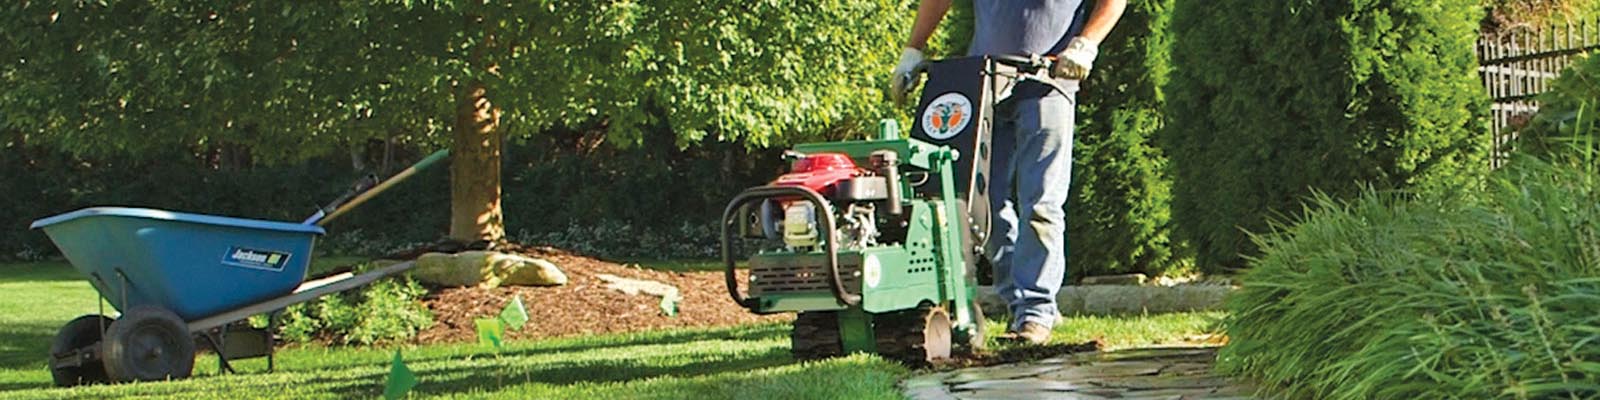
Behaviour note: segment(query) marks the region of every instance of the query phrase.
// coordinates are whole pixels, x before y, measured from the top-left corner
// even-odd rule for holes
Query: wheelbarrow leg
[[[227,359],[226,349],[227,325],[220,328],[220,334],[211,332],[202,333],[201,337],[204,338],[217,356],[219,372],[226,374],[236,373]]]
[[[267,332],[265,336],[265,341],[267,352],[267,370],[269,373],[274,371],[275,363],[275,355],[276,341],[275,334],[278,332],[279,318],[284,309],[279,309],[268,314],[268,325]]]

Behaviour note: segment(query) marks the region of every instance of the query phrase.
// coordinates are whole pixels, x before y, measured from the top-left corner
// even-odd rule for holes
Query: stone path
[[[1251,390],[1212,373],[1211,368],[1216,356],[1216,347],[1154,347],[1098,353],[1082,353],[1018,364],[972,368],[912,377],[901,384],[907,397],[918,400],[1041,399],[1250,399]]]

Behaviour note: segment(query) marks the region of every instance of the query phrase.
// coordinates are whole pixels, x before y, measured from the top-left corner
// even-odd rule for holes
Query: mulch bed
[[[416,344],[477,341],[474,319],[495,317],[514,296],[520,296],[529,313],[529,322],[523,329],[507,331],[509,339],[534,339],[679,328],[729,326],[765,322],[793,321],[794,313],[759,316],[737,305],[729,298],[721,272],[664,272],[592,258],[553,248],[506,243],[480,244],[459,248],[443,245],[433,245],[391,255],[387,259],[413,259],[429,251],[450,252],[487,248],[501,252],[521,254],[552,261],[568,276],[568,284],[554,287],[511,286],[489,289],[473,287],[455,288],[432,288],[424,301],[434,315],[435,325],[417,334]],[[1065,344],[1061,343],[1038,346],[1003,346],[974,354],[967,354],[923,366],[941,370],[1012,363],[1098,350],[1099,342]],[[598,274],[609,274],[626,278],[656,281],[677,287],[682,297],[677,316],[661,315],[658,297],[644,294],[630,295],[606,288]],[[739,281],[744,283],[747,273],[737,270]]]
[[[509,339],[529,339],[695,327],[729,326],[762,322],[792,321],[793,314],[759,316],[735,304],[728,295],[722,272],[664,272],[610,262],[547,247],[525,246],[512,243],[498,243],[489,247],[495,251],[521,254],[550,261],[558,266],[568,277],[568,284],[554,287],[446,288],[433,288],[424,300],[434,315],[435,325],[421,332],[414,340],[418,343],[476,341],[475,319],[493,317],[516,296],[520,296],[528,311],[530,321],[523,329],[506,332]],[[644,294],[630,295],[606,288],[598,274],[608,274],[627,278],[657,281],[677,287],[682,297],[676,316],[663,316],[659,307],[660,297]],[[393,259],[412,259],[427,251],[465,250],[430,246],[386,257]],[[739,271],[741,283],[745,278],[744,271]]]

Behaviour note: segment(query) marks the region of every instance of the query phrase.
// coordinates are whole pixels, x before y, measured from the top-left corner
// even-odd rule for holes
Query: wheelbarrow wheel
[[[163,308],[151,306],[135,306],[112,324],[106,333],[102,347],[102,359],[107,373],[111,380],[118,382],[149,381],[186,378],[191,375],[196,351],[194,341],[185,324],[178,316]]]
[[[101,341],[106,328],[114,321],[110,318],[102,315],[84,315],[70,321],[59,329],[51,344],[50,353],[52,360],[58,355],[92,346]],[[109,382],[103,364],[96,362],[88,362],[75,366],[51,367],[51,374],[55,385],[62,387]]]

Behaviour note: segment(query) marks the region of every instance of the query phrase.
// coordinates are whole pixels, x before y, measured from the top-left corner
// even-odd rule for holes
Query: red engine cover
[[[832,188],[835,183],[852,178],[857,175],[857,167],[851,158],[841,153],[819,153],[809,155],[797,161],[793,166],[790,173],[781,176],[771,183],[777,185],[800,186],[808,188],[824,195],[831,195]]]

